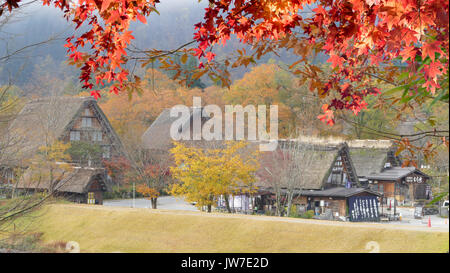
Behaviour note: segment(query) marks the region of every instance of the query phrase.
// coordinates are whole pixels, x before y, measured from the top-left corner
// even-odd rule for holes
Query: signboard
[[[417,206],[416,208],[415,206],[414,217],[416,219],[422,219],[423,217],[423,207],[421,206]]]
[[[362,196],[360,197],[349,197],[348,201],[349,207],[349,211],[350,221],[355,222],[370,221],[374,221],[379,222],[379,214],[378,209],[379,205],[378,200],[376,196]]]
[[[405,182],[408,183],[422,183],[423,181],[423,177],[421,176],[408,176],[405,178]]]

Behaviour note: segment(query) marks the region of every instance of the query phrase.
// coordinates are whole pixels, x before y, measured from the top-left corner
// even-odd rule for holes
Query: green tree
[[[79,163],[89,163],[90,160],[92,163],[96,162],[100,162],[100,161],[102,157],[102,149],[100,145],[82,141],[72,141],[70,146],[67,151],[73,161],[75,161]]]

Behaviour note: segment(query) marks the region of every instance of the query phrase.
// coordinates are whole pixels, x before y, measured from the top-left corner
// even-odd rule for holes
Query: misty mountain
[[[65,38],[73,34],[74,26],[63,17],[63,12],[52,7],[42,6],[38,3],[24,7],[15,12],[8,23],[0,27],[0,58],[22,48],[49,40],[51,40],[38,46],[29,47],[7,61],[0,62],[0,86],[10,81],[24,89],[34,88],[37,74],[47,73],[59,77],[63,77],[67,81],[73,81],[71,85],[78,85],[78,69],[66,65],[66,48],[63,47]],[[199,3],[195,0],[190,1],[182,0],[166,0],[156,6],[160,14],[154,13],[147,18],[148,23],[145,25],[139,22],[133,23],[131,29],[135,38],[132,43],[137,49],[147,49],[154,48],[166,50],[174,49],[185,43],[193,40],[194,25],[202,20],[207,2],[203,1]],[[231,39],[224,48],[220,45],[216,46],[215,51],[219,59],[243,47],[250,48],[239,43],[236,39]],[[265,63],[271,58],[281,61],[287,62],[291,61],[289,53],[282,53],[280,58],[273,55],[264,56],[260,63]],[[232,79],[238,79],[249,69],[239,68],[232,71]],[[75,33],[83,33],[83,27]],[[205,84],[212,84],[206,79]]]

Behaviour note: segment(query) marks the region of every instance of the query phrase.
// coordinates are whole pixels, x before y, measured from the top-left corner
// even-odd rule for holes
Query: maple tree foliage
[[[378,67],[384,69],[394,66],[394,62],[406,64],[411,77],[418,75],[426,80],[411,89],[417,92],[417,87],[425,87],[429,94],[434,95],[437,89],[441,88],[440,79],[448,73],[448,12],[449,2],[444,0],[428,1],[406,0],[399,1],[383,0],[316,1],[309,0],[276,1],[241,0],[239,1],[210,1],[211,5],[206,9],[204,21],[196,25],[195,39],[200,43],[195,54],[200,57],[206,57],[210,62],[213,57],[208,51],[215,43],[225,43],[233,33],[244,43],[255,45],[264,40],[279,40],[278,46],[286,48],[294,48],[290,43],[300,43],[302,58],[297,62],[306,61],[305,56],[320,52],[327,54],[334,72],[328,80],[322,83],[316,84],[315,88],[321,97],[327,96],[333,88],[339,95],[329,104],[323,106],[324,113],[319,118],[333,125],[333,109],[348,109],[356,114],[368,105],[364,99],[368,94],[376,95],[381,91],[368,80]],[[301,16],[301,12],[309,8],[311,12],[306,16]],[[422,67],[418,66],[418,60],[428,60]],[[314,78],[314,72],[305,76]],[[301,41],[292,39],[301,36]]]
[[[117,94],[120,90],[124,88],[124,82],[128,81],[129,72],[125,67],[127,53],[125,50],[134,37],[129,29],[130,22],[138,20],[146,24],[146,17],[152,12],[157,12],[155,4],[160,2],[157,0],[145,1],[147,0],[122,0],[118,1],[108,0],[80,0],[76,1],[56,0],[42,0],[43,5],[52,5],[64,11],[64,16],[75,24],[76,31],[83,25],[89,25],[88,30],[80,35],[74,35],[67,38],[65,46],[67,50],[70,63],[78,66],[81,70],[80,79],[85,89],[91,90],[91,95],[96,98],[100,98],[100,91],[94,88],[110,82],[115,82],[109,89],[109,91]],[[6,0],[0,7],[2,11],[6,8],[10,11],[14,8],[18,8],[21,0]]]
[[[327,81],[311,80],[320,96],[324,97],[330,94],[330,90],[337,90],[338,94],[330,103],[323,106],[324,114],[318,118],[333,125],[333,109],[348,109],[356,114],[368,105],[364,99],[367,95],[379,93],[379,89],[371,84],[368,79],[378,67],[389,70],[395,61],[406,64],[411,77],[419,75],[425,80],[419,84],[409,88],[417,92],[417,87],[424,87],[429,94],[434,95],[437,89],[441,88],[440,78],[448,74],[448,16],[449,0],[401,0],[359,0],[337,1],[324,0],[320,1],[308,0],[209,0],[209,6],[205,10],[204,20],[195,26],[194,40],[198,42],[198,47],[193,49],[193,54],[210,62],[216,57],[211,48],[218,43],[225,44],[234,34],[243,43],[254,45],[260,55],[271,50],[265,45],[259,47],[258,43],[262,41],[276,41],[278,47],[292,49],[294,44],[302,49],[299,53],[303,56],[298,62],[305,61],[305,56],[322,52],[329,56],[328,60],[335,71]],[[115,82],[108,90],[116,94],[124,88],[124,82],[128,81],[129,71],[125,68],[127,52],[125,50],[134,37],[129,29],[130,23],[137,20],[146,23],[146,16],[155,11],[158,0],[80,0],[70,3],[65,0],[42,0],[44,5],[52,5],[65,11],[65,16],[76,24],[76,30],[85,24],[89,25],[89,30],[80,35],[69,37],[65,46],[68,50],[70,60],[81,68],[80,80],[96,99],[101,95],[92,81],[101,86],[106,82]],[[7,0],[1,6],[1,10],[17,8],[21,0]],[[240,64],[248,65],[249,60],[241,60]],[[420,60],[425,61],[421,67],[417,67]],[[205,67],[205,63],[201,62],[199,68]]]

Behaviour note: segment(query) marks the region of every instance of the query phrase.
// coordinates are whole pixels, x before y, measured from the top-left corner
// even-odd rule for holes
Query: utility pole
[[[394,187],[394,221],[396,218],[396,207],[397,201],[396,197],[397,187],[397,182],[395,182]]]
[[[441,204],[442,198],[441,198],[438,203],[438,206],[439,216],[443,215],[441,213]],[[438,192],[438,196],[440,196],[441,190],[441,179],[439,176],[438,181],[439,181]]]
[[[133,198],[132,207],[135,208],[135,182],[133,182]]]

